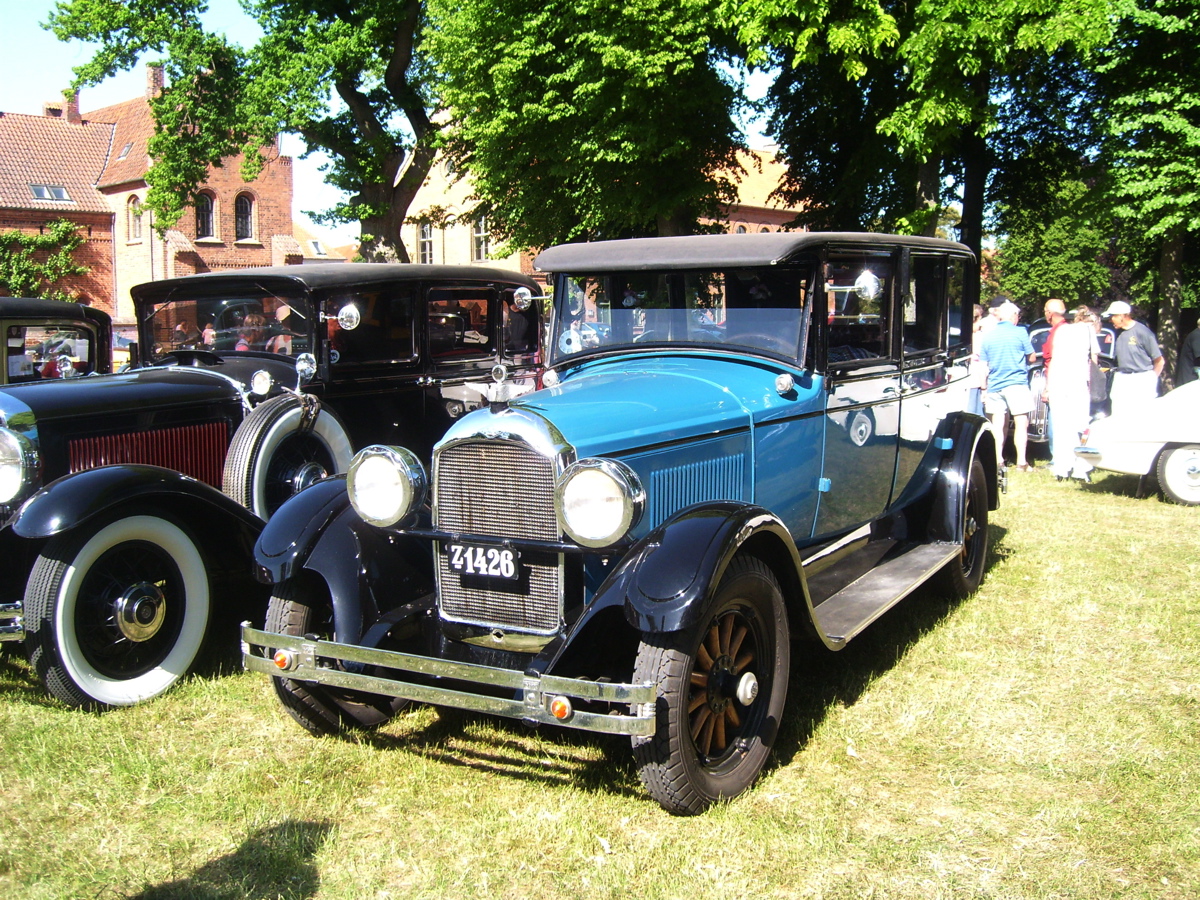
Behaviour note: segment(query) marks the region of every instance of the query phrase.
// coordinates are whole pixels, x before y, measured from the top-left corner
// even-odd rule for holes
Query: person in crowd
[[[257,313],[249,313],[245,317],[238,333],[238,340],[234,348],[238,351],[261,350],[266,322],[264,315]]]
[[[1053,352],[1053,344],[1055,333],[1059,327],[1066,322],[1066,308],[1064,302],[1057,298],[1050,298],[1045,303],[1043,309],[1043,316],[1051,327],[1042,348],[1043,370],[1048,371]],[[1048,441],[1053,444],[1053,418],[1047,408],[1047,415],[1046,424]],[[1050,400],[1047,388],[1043,386],[1042,399],[1049,407]]]
[[[1192,381],[1200,380],[1200,324],[1184,340],[1180,349],[1175,375],[1175,383],[1177,387]]]
[[[1119,332],[1114,344],[1116,366],[1110,392],[1111,410],[1113,415],[1138,407],[1158,395],[1158,380],[1163,370],[1164,360],[1154,333],[1144,324],[1133,318],[1131,305],[1123,301],[1113,301],[1105,311],[1104,315],[1111,318],[1112,324]]]
[[[1089,307],[1081,306],[1075,310],[1073,323],[1061,324],[1055,337],[1055,351],[1046,371],[1046,383],[1052,427],[1051,438],[1052,471],[1058,481],[1073,477],[1086,482],[1090,480],[1091,464],[1075,456],[1074,450],[1089,422],[1091,399],[1090,379],[1094,363],[1099,361],[1099,347],[1097,336],[1100,325],[1099,316]]]
[[[977,303],[973,305],[972,352],[969,363],[969,395],[968,408],[970,412],[977,414],[983,414],[982,398],[986,380],[986,369],[980,361],[979,353],[983,330],[983,323],[988,317],[988,309],[981,304]]]
[[[1019,471],[1031,471],[1026,454],[1029,413],[1034,409],[1034,399],[1028,385],[1028,367],[1036,358],[1028,333],[1017,325],[1021,310],[1005,297],[1004,302],[992,308],[999,322],[983,335],[980,345],[980,361],[986,368],[986,391],[984,407],[1001,441],[1006,432],[1008,415],[1012,416],[1016,466]]]

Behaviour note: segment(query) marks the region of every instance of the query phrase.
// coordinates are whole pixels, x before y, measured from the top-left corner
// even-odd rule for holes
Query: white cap
[[[1111,303],[1102,315],[1105,316],[1111,316],[1115,314],[1130,315],[1132,311],[1131,306],[1126,302],[1117,300]]]

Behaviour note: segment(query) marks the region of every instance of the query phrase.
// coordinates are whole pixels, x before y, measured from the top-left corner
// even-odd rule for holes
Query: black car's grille
[[[482,440],[457,444],[440,451],[435,469],[436,526],[443,531],[491,539],[559,540],[554,501],[555,464],[524,444],[497,440]],[[463,623],[541,633],[557,631],[562,619],[562,565],[557,553],[525,553],[519,562],[521,577],[515,581],[471,579],[451,570],[444,551],[438,557],[439,602],[443,618]]]
[[[203,424],[75,439],[68,443],[70,472],[74,473],[106,465],[123,464],[144,464],[166,467],[190,476],[217,488],[221,489],[224,463],[229,441],[227,424],[222,421]]]

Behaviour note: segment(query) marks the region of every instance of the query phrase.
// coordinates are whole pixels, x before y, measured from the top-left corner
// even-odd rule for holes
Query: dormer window
[[[30,184],[32,195],[35,199],[41,200],[64,201],[70,201],[70,198],[65,187],[58,185]]]
[[[133,144],[132,142],[127,142],[123,147],[118,155],[117,160],[124,160],[128,155],[132,148]]]
[[[322,257],[327,255],[327,253],[320,241],[314,239],[309,241],[311,247],[315,256]]]

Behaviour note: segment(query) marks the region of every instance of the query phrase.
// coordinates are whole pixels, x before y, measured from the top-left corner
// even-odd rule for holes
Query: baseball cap
[[[1126,302],[1117,300],[1111,303],[1102,315],[1106,317],[1116,314],[1126,315],[1130,315],[1132,311],[1131,305]]]

